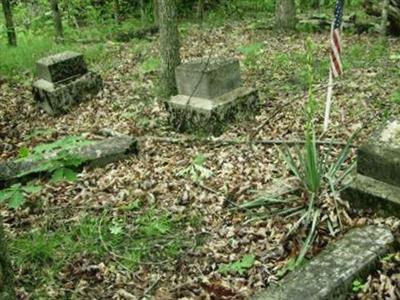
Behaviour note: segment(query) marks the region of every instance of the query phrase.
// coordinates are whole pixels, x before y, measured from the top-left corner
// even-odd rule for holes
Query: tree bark
[[[114,0],[113,2],[114,18],[116,23],[119,24],[121,22],[120,11],[120,4],[119,0]]]
[[[9,300],[17,299],[16,298],[14,287],[14,279],[12,267],[10,260],[7,246],[6,241],[3,225],[3,220],[0,215],[0,299]]]
[[[153,9],[153,13],[154,23],[157,25],[159,25],[159,0],[152,0]]]
[[[55,28],[55,34],[56,42],[62,42],[64,37],[63,27],[62,22],[62,16],[60,11],[59,6],[58,0],[51,0],[51,6],[53,17]]]
[[[161,68],[161,87],[162,95],[168,97],[177,93],[177,90],[175,76],[175,69],[180,63],[180,47],[178,27],[176,5],[175,0],[158,0],[159,6],[159,15],[160,37]]]
[[[382,37],[387,35],[388,23],[388,18],[389,0],[384,0],[382,4],[381,29],[380,29]]]
[[[276,3],[275,17],[277,29],[281,30],[286,31],[294,30],[296,25],[297,20],[296,19],[296,7],[295,0],[277,0]]]
[[[2,0],[2,5],[4,13],[5,19],[5,23],[7,31],[8,41],[9,45],[12,46],[17,46],[17,40],[15,28],[13,20],[12,9],[11,5],[10,0]]]

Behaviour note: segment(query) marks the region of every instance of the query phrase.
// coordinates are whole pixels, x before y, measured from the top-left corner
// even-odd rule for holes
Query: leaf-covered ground
[[[280,217],[263,208],[241,211],[233,208],[255,197],[253,191],[266,189],[275,181],[291,176],[273,145],[257,144],[251,148],[246,144],[171,143],[150,138],[142,142],[139,156],[99,169],[85,169],[74,183],[53,183],[44,178],[38,179],[43,188],[40,193],[30,196],[23,208],[17,211],[2,209],[9,237],[20,299],[213,299],[243,299],[278,279],[277,273],[297,254],[306,233],[300,232],[290,237],[285,237],[296,219]],[[74,108],[69,114],[54,118],[34,109],[29,85],[0,80],[0,160],[18,156],[19,149],[71,135],[99,138],[98,131],[104,128],[139,137],[152,136],[183,138],[188,135],[176,133],[168,126],[166,110],[157,95],[157,43],[156,39],[148,41],[133,41],[127,44],[106,44],[113,64],[91,66],[101,73],[105,83],[104,91],[95,98]],[[315,81],[314,86],[319,105],[317,124],[322,124],[328,65],[328,33],[320,34],[298,33],[291,35],[280,35],[267,28],[265,23],[254,21],[237,21],[217,28],[190,24],[182,27],[182,56],[184,60],[211,55],[236,57],[241,60],[244,85],[258,89],[263,103],[262,110],[253,120],[232,124],[219,139],[244,141],[280,106],[287,104],[256,136],[256,140],[281,140],[302,139],[307,85],[305,40],[310,35],[315,44],[314,63]],[[331,128],[323,138],[346,141],[358,127],[366,126],[356,141],[360,144],[386,117],[399,114],[400,92],[398,85],[400,70],[400,42],[394,38],[384,43],[377,36],[345,34],[343,39],[345,75],[336,82]],[[309,258],[316,254],[330,241],[340,237],[341,232],[332,197],[324,195],[323,220],[332,223],[332,233],[321,226]],[[394,231],[398,230],[400,221],[393,218],[384,219],[356,213],[343,201],[341,208],[343,232],[354,226],[369,224],[387,224]],[[204,155],[204,165],[213,175],[199,183],[178,175],[200,153]],[[393,268],[397,275],[381,278],[374,275],[368,281],[390,280],[393,287],[399,289],[398,266]],[[380,292],[381,298],[373,298],[376,293],[373,283],[362,299],[393,299]],[[332,158],[341,150],[331,149]]]

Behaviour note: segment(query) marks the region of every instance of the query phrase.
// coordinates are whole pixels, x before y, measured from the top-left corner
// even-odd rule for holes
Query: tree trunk
[[[180,63],[180,55],[179,48],[180,48],[178,27],[176,5],[175,0],[158,0],[159,6],[159,15],[160,37],[161,70],[161,87],[162,95],[167,97],[176,94],[177,90],[175,76],[175,69]]]
[[[144,0],[140,0],[140,10],[141,20],[143,24],[147,21],[146,20],[145,5]]]
[[[153,10],[153,16],[155,25],[159,25],[159,0],[152,0]]]
[[[119,0],[114,0],[113,2],[114,18],[116,23],[119,24],[121,22],[120,11],[120,4]]]
[[[7,29],[8,42],[10,46],[17,46],[17,40],[16,33],[13,21],[12,10],[10,0],[2,0],[3,11],[4,11],[6,29]]]
[[[62,42],[64,37],[63,29],[61,12],[60,12],[58,0],[51,0],[51,6],[53,17],[55,28],[55,34],[56,42]]]
[[[201,21],[203,20],[204,14],[204,10],[205,0],[198,0],[197,7],[197,18]]]
[[[3,220],[0,215],[0,299],[9,300],[17,299],[16,298],[14,287],[14,278],[11,263],[9,257],[8,249],[7,248],[5,235],[3,227]]]
[[[276,21],[276,25],[277,29],[286,31],[293,30],[295,29],[296,23],[296,9],[295,0],[277,0],[276,3],[275,17]]]
[[[388,14],[389,4],[389,0],[384,0],[382,4],[382,8],[381,25],[381,29],[380,29],[382,37],[387,35],[388,21]]]

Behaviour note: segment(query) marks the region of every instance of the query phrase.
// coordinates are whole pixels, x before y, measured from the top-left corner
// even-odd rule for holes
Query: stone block
[[[372,137],[363,145],[358,149],[357,171],[359,174],[367,176],[386,183],[400,187],[400,120],[391,120],[385,124],[382,128],[372,135]]]
[[[394,186],[363,175],[357,174],[353,179],[352,183],[341,193],[341,199],[348,200],[352,207],[370,210],[381,215],[392,215],[400,218],[400,187]]]
[[[228,122],[234,121],[258,112],[260,105],[259,97],[256,90],[247,88],[241,87],[214,99],[208,99],[183,95],[178,95],[174,97],[166,103],[169,114],[169,121],[174,128],[179,131],[194,131],[217,135],[221,133]]]
[[[209,99],[213,99],[238,88],[241,84],[239,60],[233,59],[224,59],[220,58],[211,60],[206,59],[202,59],[180,65],[176,69],[176,80],[179,94],[196,97]]]
[[[33,96],[38,106],[51,115],[56,115],[68,111],[71,106],[95,95],[102,90],[103,85],[101,77],[93,72],[89,72],[83,75],[65,82],[59,83],[52,83],[46,80],[40,79],[33,83]]]
[[[390,230],[384,227],[372,226],[354,229],[349,232],[340,240],[329,245],[323,252],[300,269],[291,273],[283,279],[278,285],[274,285],[254,297],[253,300],[286,300],[291,299],[306,300],[344,300],[348,298],[348,293],[352,286],[354,280],[360,278],[365,278],[381,257],[393,250],[395,242],[392,234]]]
[[[55,83],[62,81],[85,74],[88,72],[87,66],[85,62],[82,54],[77,53],[70,51],[65,52],[53,55],[40,59],[37,63],[37,70],[39,78],[50,82]]]

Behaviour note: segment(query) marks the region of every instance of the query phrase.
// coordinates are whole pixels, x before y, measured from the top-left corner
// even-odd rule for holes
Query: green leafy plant
[[[183,177],[190,177],[191,181],[197,182],[203,179],[211,178],[209,177],[213,176],[213,174],[210,170],[205,167],[204,166],[205,160],[205,156],[201,153],[200,153],[196,155],[196,156],[189,166],[178,172],[177,175]]]
[[[255,264],[255,256],[253,255],[245,255],[241,260],[228,264],[223,264],[219,267],[218,271],[222,274],[234,273],[238,273],[242,275]]]
[[[20,207],[23,203],[25,199],[25,195],[30,194],[37,193],[41,191],[41,186],[34,185],[32,184],[24,186],[20,184],[15,184],[10,187],[2,190],[0,190],[0,203],[4,202],[5,203],[6,203],[12,208],[16,209]]]
[[[357,279],[353,281],[352,286],[352,291],[354,292],[358,292],[362,291],[365,287],[366,286],[365,282],[364,284],[359,280]]]
[[[20,158],[16,161],[25,162],[23,161],[38,162],[44,161],[28,171],[24,172],[19,175],[21,177],[34,173],[41,172],[47,172],[52,173],[52,180],[55,182],[59,182],[65,180],[72,181],[76,180],[76,174],[73,168],[79,167],[84,161],[83,159],[72,153],[75,148],[91,144],[92,142],[84,139],[78,136],[69,136],[51,143],[41,144],[32,149],[31,154],[27,148],[21,148],[20,153]]]
[[[254,43],[239,48],[239,51],[246,56],[244,61],[246,65],[250,65],[251,66],[255,65],[258,54],[262,51],[263,47],[263,44],[261,43]]]

